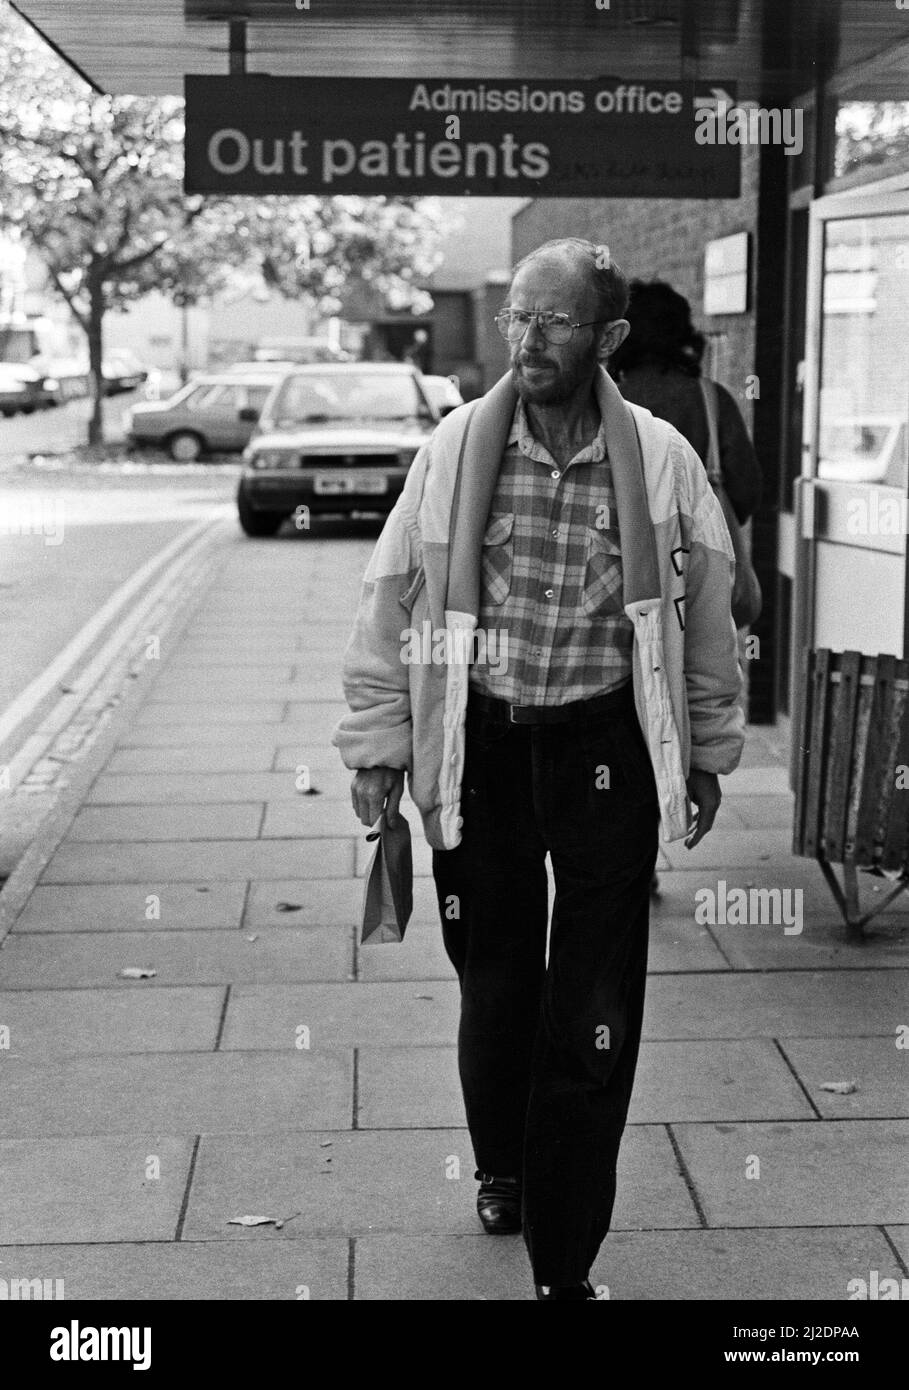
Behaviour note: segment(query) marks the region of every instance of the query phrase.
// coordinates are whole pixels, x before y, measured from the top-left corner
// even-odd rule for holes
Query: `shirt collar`
[[[507,447],[518,446],[523,454],[543,463],[552,464],[552,459],[545,447],[534,438],[523,402],[518,396],[507,440]],[[607,456],[604,420],[601,415],[598,431],[592,442],[575,456],[571,463],[594,462],[602,462]]]

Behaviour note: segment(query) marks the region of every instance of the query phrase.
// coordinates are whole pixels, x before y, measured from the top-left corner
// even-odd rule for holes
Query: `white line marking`
[[[139,590],[181,550],[188,546],[207,529],[219,524],[209,519],[201,520],[184,531],[148,561],[119,587],[46,668],[13,701],[0,718],[0,747],[4,744],[21,724],[60,682]]]

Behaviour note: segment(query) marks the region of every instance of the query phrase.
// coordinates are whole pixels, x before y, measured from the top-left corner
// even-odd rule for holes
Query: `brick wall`
[[[755,342],[754,314],[703,317],[703,253],[707,241],[743,230],[754,232],[757,226],[759,153],[755,147],[742,147],[742,194],[738,200],[649,200],[593,199],[535,200],[519,211],[512,222],[512,256],[513,262],[551,237],[575,235],[606,243],[628,278],[664,279],[690,300],[696,325],[706,332],[726,336],[718,345],[718,378],[735,396],[750,427],[752,404],[744,398],[746,378],[754,370]]]

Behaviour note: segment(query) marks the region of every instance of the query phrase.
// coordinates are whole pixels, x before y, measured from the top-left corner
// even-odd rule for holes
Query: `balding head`
[[[523,399],[539,406],[560,406],[591,391],[599,362],[604,361],[623,339],[629,328],[622,316],[627,300],[627,285],[605,246],[570,238],[545,243],[516,265],[506,307],[513,313],[536,317],[510,340],[514,386]],[[545,317],[556,315],[571,326],[568,338],[553,343]]]
[[[613,259],[607,245],[579,238],[561,238],[548,241],[524,256],[515,266],[512,275],[512,284],[525,267],[541,262],[561,279],[570,277],[576,284],[580,280],[593,296],[595,316],[601,320],[615,320],[623,317],[628,306],[629,288],[627,280]]]

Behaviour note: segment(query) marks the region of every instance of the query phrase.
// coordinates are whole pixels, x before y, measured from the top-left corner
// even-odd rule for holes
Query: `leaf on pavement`
[[[130,966],[122,969],[119,972],[120,977],[128,979],[143,979],[155,977],[157,974],[157,970],[150,967]]]

